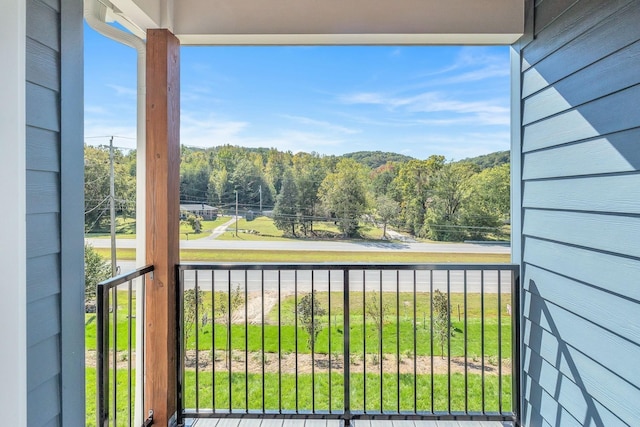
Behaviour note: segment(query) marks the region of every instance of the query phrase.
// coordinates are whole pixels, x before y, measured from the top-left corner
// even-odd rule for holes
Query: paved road
[[[506,245],[494,244],[460,243],[421,243],[356,241],[346,242],[314,241],[231,241],[200,239],[199,240],[181,241],[179,246],[184,249],[239,250],[260,250],[271,251],[284,250],[307,251],[347,251],[410,252],[461,253],[479,253],[510,254],[510,247]],[[97,248],[110,248],[110,239],[86,239],[86,242]],[[117,248],[136,248],[136,241],[132,239],[119,239],[116,243]]]
[[[496,244],[446,243],[336,242],[281,241],[271,242],[197,240],[193,241],[181,241],[181,248],[190,248],[220,250],[224,249],[273,251],[277,250],[354,251],[391,251],[457,253],[495,253],[502,254],[511,252],[509,247]],[[395,291],[398,285],[401,292],[413,292],[413,272],[401,271],[397,284],[395,272],[384,272],[382,280],[383,291]],[[484,279],[484,292],[489,293],[498,293],[498,277],[496,272],[486,272]],[[463,271],[453,271],[450,275],[450,292],[463,292],[464,287]],[[467,273],[467,291],[475,293],[481,290],[481,274],[477,271]],[[281,292],[293,293],[295,285],[293,272],[281,272]],[[416,291],[425,292],[430,290],[430,280],[428,272],[421,271],[416,273]],[[380,272],[366,271],[365,278],[367,292],[379,289]],[[314,273],[314,289],[325,292],[328,288],[327,271]],[[259,271],[248,272],[248,292],[261,291]],[[447,290],[446,271],[435,271],[434,276],[434,289]],[[265,272],[265,291],[276,291],[278,287],[276,272]],[[298,272],[298,290],[303,291],[311,289],[310,272]],[[211,272],[202,272],[199,278],[199,286],[206,290],[211,290]],[[510,276],[508,272],[502,272],[500,289],[502,293],[509,293]],[[351,280],[351,289],[362,290],[362,273],[354,274]],[[331,289],[342,290],[342,277],[336,272],[332,274]],[[232,288],[239,284],[244,288],[244,277],[242,273],[232,272]],[[131,271],[136,267],[133,261],[117,261],[122,272]],[[86,239],[95,247],[110,247],[110,241],[106,239]],[[216,289],[228,289],[227,280],[218,273],[215,282]],[[117,240],[117,248],[135,248],[135,240]],[[187,289],[195,286],[194,272],[188,272],[185,278],[185,285]]]
[[[413,271],[384,271],[381,275],[379,270],[366,270],[364,274],[365,291],[370,292],[379,291],[381,281],[383,292],[413,292],[414,286]],[[292,294],[296,288],[296,278],[298,292],[309,292],[313,282],[313,289],[326,292],[329,288],[329,271],[313,271],[313,281],[310,271],[297,271],[297,278],[295,271],[280,271],[280,291],[285,294]],[[498,281],[498,271],[467,271],[466,290],[470,293],[483,293],[496,294],[499,287],[501,293],[510,294],[511,272],[502,270]],[[417,271],[415,283],[416,292],[429,292],[431,288],[431,276],[433,280],[433,290],[447,291],[447,270],[433,271],[433,275],[428,271]],[[214,274],[210,271],[199,271],[198,276],[198,286],[204,290],[211,290],[213,276],[215,289],[221,291],[229,291],[229,274],[225,271],[219,271]],[[465,289],[464,272],[458,270],[449,272],[449,287],[451,293],[462,293]],[[247,271],[247,292],[257,292],[262,290],[262,271]],[[278,271],[264,271],[264,291],[275,293],[278,289]],[[350,274],[349,289],[356,291],[363,290],[363,271],[355,271]],[[332,270],[330,284],[332,291],[343,291],[343,272]],[[244,271],[231,271],[231,289],[238,287],[244,292],[245,284]],[[196,271],[186,271],[185,276],[185,289],[195,288]],[[119,261],[118,264],[123,272],[134,270],[136,264],[132,261]]]

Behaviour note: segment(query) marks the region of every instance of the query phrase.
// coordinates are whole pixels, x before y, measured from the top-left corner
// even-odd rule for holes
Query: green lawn
[[[380,262],[393,263],[510,263],[510,254],[448,253],[404,252],[360,252],[350,251],[346,252],[332,251],[300,251],[282,250],[272,251],[250,250],[181,250],[181,262],[235,262],[258,263],[264,262],[311,263],[333,262],[376,263]],[[117,249],[117,260],[135,260],[135,249]],[[94,248],[98,253],[106,258],[110,257],[110,248]]]
[[[260,216],[251,221],[247,221],[244,217],[238,220],[238,235],[235,234],[235,223],[228,227],[225,233],[218,237],[218,240],[232,240],[255,241],[286,241],[291,239],[283,237],[283,232],[277,228],[275,226],[272,219],[264,216]]]
[[[222,225],[230,220],[230,217],[219,217],[215,220],[211,221],[201,221],[202,228],[201,233],[195,234],[191,226],[182,222],[180,224],[180,240],[192,240],[201,239],[209,236],[214,229],[219,226]]]
[[[213,395],[212,378],[211,372],[200,372],[197,403],[195,393],[195,371],[188,370],[185,376],[185,407],[190,408],[210,408],[214,406],[219,409],[252,410],[262,410],[262,399],[267,410],[275,410],[280,407],[285,411],[295,410],[297,393],[297,409],[301,411],[310,411],[313,405],[316,411],[329,411],[329,381],[328,374],[299,374],[297,385],[295,375],[268,373],[264,377],[260,374],[233,373],[231,381],[231,405],[229,401],[229,376],[227,372],[215,372],[215,396]],[[394,412],[398,410],[397,380],[400,382],[400,411],[414,411],[414,394],[416,397],[417,411],[447,411],[450,403],[452,412],[462,412],[465,408],[464,374],[451,374],[451,402],[448,402],[449,382],[446,374],[433,375],[434,403],[431,407],[431,375],[417,375],[417,391],[414,387],[413,375],[405,374],[383,374],[382,379],[382,411]],[[366,408],[365,404],[365,374],[352,373],[350,377],[351,396],[351,411],[380,411],[380,374],[366,374]],[[480,412],[482,408],[482,376],[477,374],[468,374],[468,399],[467,406],[470,412]],[[485,375],[485,412],[497,412],[499,404],[498,389],[498,377]],[[331,378],[331,409],[338,412],[343,408],[344,388],[344,376],[333,371]],[[509,375],[503,375],[502,402],[503,410],[507,411],[511,404],[511,387]],[[248,406],[244,391],[248,389]]]
[[[204,238],[210,235],[214,229],[230,220],[230,217],[219,217],[215,220],[211,221],[201,221],[202,229],[201,233],[195,234],[190,226],[181,222],[179,231],[181,240],[192,240]],[[135,224],[135,220],[128,220],[124,226],[117,225],[116,234],[116,239],[136,239],[135,228],[132,224]],[[110,239],[110,233],[101,232],[99,233],[89,233],[84,236],[87,238]],[[118,224],[123,220],[118,219]]]
[[[293,374],[266,373],[264,378],[259,374],[234,372],[231,381],[231,405],[233,409],[245,409],[245,384],[248,385],[249,409],[261,409],[263,396],[267,410],[279,408],[279,391],[282,395],[282,410],[296,409],[296,389],[299,410],[310,410],[315,395],[315,410],[329,410],[329,381],[327,372],[315,373],[312,395],[312,374],[300,373],[297,388]],[[400,384],[400,410],[413,410],[414,394],[418,411],[447,411],[450,404],[452,412],[465,409],[464,375],[455,373],[451,377],[451,403],[447,400],[449,383],[446,374],[433,375],[434,404],[431,408],[431,375],[417,375],[415,391],[413,375],[386,373],[382,377],[382,410],[395,412],[398,399],[397,380]],[[262,352],[277,354],[279,347],[284,355],[296,352],[294,316],[295,300],[292,296],[282,299],[282,327],[278,329],[277,305],[265,315],[267,325],[235,324],[231,325],[231,347],[235,350],[248,350],[251,357],[259,357]],[[396,312],[397,302],[395,292],[382,294],[382,303],[388,307],[382,334],[382,354],[391,356],[398,351],[396,337],[400,336],[399,349],[401,358],[413,358],[413,296],[409,293],[400,293],[400,317]],[[214,398],[212,382],[215,377],[215,408],[229,409],[229,374],[223,369],[224,361],[218,361],[215,376],[209,369],[201,371],[198,379],[199,403],[195,401],[195,371],[188,368],[185,374],[185,400],[187,408],[212,407]],[[363,318],[362,292],[353,292],[350,305],[351,321],[350,339],[351,353],[358,360],[378,354],[378,332],[370,316]],[[316,354],[328,354],[330,341],[333,355],[343,352],[342,302],[341,293],[331,292],[331,328],[328,327],[329,316],[320,316],[318,320],[322,328],[316,343]],[[442,355],[436,339],[431,347],[430,330],[430,297],[428,293],[419,293],[416,299],[416,356]],[[479,294],[468,294],[466,303],[467,323],[467,355],[470,361],[478,362],[481,357],[481,303]],[[485,306],[484,353],[487,364],[497,360],[498,312],[497,295],[486,295],[484,301]],[[451,294],[452,318],[451,357],[465,355],[464,295]],[[220,353],[227,349],[227,327],[218,319],[213,330],[211,323],[201,328],[198,338],[200,350],[209,353],[213,347]],[[380,411],[380,375],[369,361],[366,382],[366,410]],[[117,348],[122,351],[128,347],[127,328],[128,303],[122,291],[118,296],[118,327]],[[365,409],[365,378],[363,373],[351,373],[351,408],[355,411]],[[482,377],[475,373],[468,376],[469,411],[480,411],[482,407]],[[95,427],[95,367],[87,367],[87,425]],[[498,376],[487,374],[485,380],[485,411],[498,411]],[[118,417],[122,421],[128,412],[128,397],[125,392],[129,381],[126,371],[118,370]],[[331,375],[332,409],[341,410],[343,398],[343,377],[337,368]],[[509,358],[511,350],[511,318],[505,315],[502,319],[502,358]],[[89,350],[95,349],[95,314],[86,314],[86,345]],[[511,400],[511,377],[503,374],[503,409],[508,410]],[[309,354],[306,331],[297,327],[297,350],[299,354]],[[227,295],[217,291],[212,303],[212,292],[205,292],[200,312],[210,311],[213,302]],[[325,308],[330,294],[319,291],[317,298]],[[194,333],[185,346],[189,350],[196,349]],[[460,303],[463,317],[458,322],[456,308]],[[504,297],[501,302],[504,314],[508,298]],[[363,346],[366,327],[366,352]],[[135,332],[135,319],[131,330]]]
[[[331,410],[339,412],[343,409],[344,393],[344,375],[332,372],[330,383],[328,374],[299,374],[297,383],[293,374],[266,373],[264,377],[260,374],[233,373],[230,381],[228,372],[200,372],[198,378],[198,398],[196,402],[196,375],[194,370],[186,370],[184,381],[184,406],[189,409],[214,407],[220,410],[261,410],[263,403],[266,410],[309,411],[314,407],[317,412]],[[433,407],[432,402],[432,377],[428,375],[417,375],[415,383],[411,374],[382,374],[382,380],[379,374],[370,373],[366,374],[366,387],[364,374],[352,373],[350,377],[350,399],[352,411],[393,412],[399,411],[446,412],[450,407],[452,412],[463,412],[466,406],[470,412],[482,412],[482,378],[479,374],[469,374],[467,378],[468,392],[465,406],[465,379],[463,374],[452,374],[450,382],[445,374],[433,375]],[[95,368],[87,368],[86,409],[86,426],[96,426]],[[497,412],[499,408],[498,377],[494,375],[484,375],[484,412]],[[118,371],[117,425],[124,425],[124,418],[128,416],[129,406],[126,392],[128,380],[126,371]],[[511,375],[504,375],[502,379],[502,410],[508,412],[511,404]],[[329,407],[329,385],[331,385],[331,407]],[[215,387],[211,386],[215,377]],[[398,381],[400,386],[398,399]],[[382,403],[380,394],[382,389]]]
[[[299,353],[310,353],[307,343],[308,338],[299,318],[297,332],[295,326],[295,297],[289,296],[283,299],[280,309],[282,316],[280,329],[278,325],[278,306],[274,306],[265,316],[267,323],[264,328],[260,325],[231,324],[231,340],[233,349],[244,350],[247,341],[249,351],[262,351],[262,337],[264,332],[264,348],[266,352],[277,353],[279,344],[284,352],[291,353],[296,351],[296,331],[298,340],[297,349]],[[386,307],[382,332],[383,354],[394,354],[399,350],[396,336],[400,336],[399,349],[402,355],[413,352],[414,344],[413,297],[411,293],[400,293],[400,316],[396,315],[396,293],[384,292],[382,305]],[[378,353],[378,333],[375,321],[367,312],[366,325],[363,316],[362,292],[351,292],[350,297],[350,344],[352,353],[363,354],[363,342],[367,343],[366,354]],[[316,319],[321,330],[317,338],[315,352],[328,354],[330,339],[332,352],[343,352],[343,316],[342,293],[331,292],[331,320],[327,314]],[[416,349],[418,355],[442,355],[442,348],[437,339],[431,340],[431,324],[430,297],[428,293],[419,293],[416,299]],[[479,294],[469,294],[467,298],[467,355],[481,356],[482,344],[481,303]],[[498,312],[497,295],[485,295],[484,355],[494,357],[498,356]],[[463,294],[451,294],[452,314],[451,356],[464,356],[465,327],[464,318],[465,307]],[[211,323],[199,327],[198,341],[200,350],[210,350],[212,346],[219,350],[225,350],[227,345],[227,328],[222,319],[218,319],[213,330]],[[503,357],[511,353],[511,318],[506,315],[509,298],[503,297],[501,303],[502,308],[501,327]],[[203,292],[203,304],[199,308],[200,313],[207,313],[209,319],[213,318],[211,292]],[[328,292],[317,292],[316,299],[324,309],[328,307]],[[195,348],[195,335],[192,331],[186,348]],[[214,303],[227,298],[226,293],[216,292]],[[461,309],[460,321],[457,316],[458,304]],[[445,340],[445,355],[447,344]]]

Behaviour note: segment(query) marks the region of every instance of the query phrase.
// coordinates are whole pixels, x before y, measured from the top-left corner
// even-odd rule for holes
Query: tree
[[[196,234],[200,234],[202,230],[202,224],[201,226],[202,217],[197,216],[192,213],[188,213],[186,220],[184,222],[190,226],[194,232]]]
[[[180,170],[180,196],[181,200],[191,202],[204,200],[208,193],[208,187],[211,167],[209,163],[208,155],[204,150],[186,147],[182,147]]]
[[[325,207],[335,220],[338,227],[343,234],[348,237],[355,235],[359,224],[359,219],[366,210],[367,206],[366,178],[367,174],[363,166],[351,159],[342,159],[337,163],[335,172],[327,174],[320,187],[321,199]]]
[[[280,193],[283,184],[285,173],[290,168],[292,155],[291,152],[282,152],[273,148],[269,150],[265,167],[265,174],[268,182],[274,190],[276,194]]]
[[[370,316],[374,320],[380,339],[382,334],[382,329],[384,325],[384,319],[389,311],[389,304],[383,303],[382,296],[378,299],[378,293],[373,291],[367,299],[366,306],[366,314]]]
[[[293,158],[293,169],[294,177],[298,191],[298,206],[299,222],[305,237],[309,233],[313,233],[313,223],[317,215],[317,208],[320,202],[319,188],[327,173],[321,158],[317,154],[297,153]]]
[[[215,309],[214,313],[219,313],[223,323],[226,327],[225,352],[225,362],[227,367],[230,368],[230,357],[231,349],[229,345],[229,341],[231,332],[232,316],[233,312],[239,309],[244,304],[244,298],[239,285],[234,288],[232,288],[226,297],[223,292],[220,298],[215,299],[214,305]]]
[[[378,217],[383,223],[383,232],[382,239],[386,239],[386,235],[387,225],[393,218],[396,218],[400,211],[400,205],[396,201],[385,195],[381,195],[376,200],[376,212]]]
[[[398,174],[391,184],[396,194],[396,201],[400,202],[401,206],[401,210],[400,217],[409,231],[416,235],[421,235],[423,230],[426,210],[433,193],[433,181],[436,174],[443,166],[445,162],[445,156],[433,155],[425,160],[412,160],[401,165],[398,171]]]
[[[183,300],[183,327],[184,345],[186,347],[190,339],[194,333],[199,333],[196,329],[197,316],[199,309],[202,305],[204,296],[204,292],[199,289],[189,289],[184,291]],[[198,351],[197,347],[195,351]]]
[[[85,230],[89,232],[108,227],[110,196],[110,151],[108,146],[97,147],[85,145],[84,149],[85,161]],[[125,155],[120,149],[114,149],[114,180],[116,213],[123,216],[131,216],[135,211],[135,151]]]
[[[462,240],[467,230],[460,220],[461,209],[470,193],[469,183],[476,170],[475,166],[469,163],[448,163],[441,167],[434,176],[432,190],[432,199],[428,206],[425,221],[425,229],[424,234],[435,240]]]
[[[470,193],[461,215],[463,223],[469,226],[470,237],[476,239],[484,238],[486,233],[498,230],[510,217],[510,167],[508,163],[499,166],[483,170],[470,178]]]
[[[435,290],[433,298],[433,304],[432,308],[433,312],[433,329],[435,336],[441,347],[441,354],[444,359],[444,346],[451,334],[450,311],[450,305],[447,296],[438,290]]]
[[[281,191],[276,198],[276,201],[273,214],[274,224],[277,228],[286,232],[290,232],[292,236],[296,236],[295,230],[298,223],[298,190],[292,174],[290,170],[287,170],[284,175]]]
[[[238,199],[240,204],[246,206],[258,206],[260,201],[260,189],[262,189],[262,199],[264,204],[270,204],[273,202],[270,189],[265,180],[262,171],[252,159],[248,158],[242,158],[237,163],[233,172],[229,179],[232,189],[238,192]]]
[[[374,195],[377,197],[385,195],[392,197],[392,190],[394,187],[392,183],[398,174],[398,165],[390,162],[380,166],[371,172],[370,176],[371,178],[371,184]]]
[[[85,244],[84,250],[85,270],[85,303],[96,300],[96,292],[97,284],[107,279],[111,276],[111,267],[97,251],[95,251],[91,245]]]
[[[308,335],[308,346],[312,353],[315,351],[315,345],[318,335],[322,329],[322,325],[318,317],[326,315],[326,310],[322,308],[317,298],[315,289],[312,292],[303,296],[298,303],[297,308],[299,319],[302,324],[302,328]]]
[[[208,188],[209,200],[215,204],[222,205],[223,201],[229,199],[232,192],[229,182],[227,170],[223,165],[218,169],[213,169],[210,174]]]

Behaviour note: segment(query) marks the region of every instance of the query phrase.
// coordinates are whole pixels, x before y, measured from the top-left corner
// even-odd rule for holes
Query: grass
[[[261,409],[263,400],[266,409],[303,410],[329,410],[329,378],[327,373],[299,374],[297,383],[294,375],[273,373],[259,374],[232,373],[229,385],[229,375],[219,361],[214,375],[211,370],[201,371],[198,378],[198,402],[196,402],[196,372],[187,368],[185,379],[185,408],[212,407],[223,409]],[[418,411],[463,411],[465,407],[465,380],[463,374],[453,373],[450,380],[443,374],[429,375],[417,375],[415,390],[413,375],[386,373],[381,378],[375,367],[368,364],[370,371],[366,374],[351,373],[351,410],[379,412],[381,399],[383,411],[395,412],[399,401],[401,411],[414,411],[414,396]],[[281,305],[282,325],[279,336],[277,324],[253,325],[235,324],[231,326],[231,347],[235,350],[247,350],[259,358],[262,350],[277,355],[279,347],[283,355],[296,351],[294,317],[295,299],[287,296]],[[384,355],[398,352],[396,337],[400,336],[399,351],[403,358],[413,355],[413,306],[407,307],[404,302],[414,302],[411,293],[400,293],[400,312],[398,317],[395,293],[382,293],[382,304],[389,306],[382,333]],[[375,325],[368,315],[364,324],[361,292],[353,292],[350,309],[352,318],[350,334],[351,353],[361,360],[364,354],[378,354],[378,335]],[[332,353],[341,353],[343,349],[342,319],[343,309],[341,293],[331,293],[331,330],[328,326],[328,315],[318,318],[323,327],[316,344],[316,353],[328,353],[330,340]],[[468,400],[466,404],[469,411],[482,411],[482,385],[484,380],[484,411],[498,411],[498,377],[493,375],[468,374]],[[428,293],[419,293],[416,299],[417,325],[415,329],[417,356],[441,355],[437,342],[431,346],[429,322],[430,299]],[[479,294],[469,294],[467,298],[467,356],[470,361],[478,361],[482,352],[481,303]],[[497,356],[497,295],[485,295],[484,355],[487,362]],[[200,351],[226,350],[227,328],[218,320],[213,330],[211,323],[201,328],[198,338]],[[458,303],[465,309],[463,294],[451,294],[452,324],[455,332],[451,338],[451,356],[464,356],[464,320],[458,321],[455,309]],[[87,426],[95,426],[96,406],[96,380],[94,367],[86,367]],[[128,415],[128,375],[122,368],[117,375],[117,402],[118,426]],[[127,332],[128,303],[124,292],[119,292],[117,350],[124,350],[128,347]],[[340,369],[334,369],[331,378],[331,409],[340,411],[343,403],[343,377]],[[502,358],[509,357],[511,349],[510,318],[505,315],[502,319]],[[86,314],[86,348],[95,349],[96,314]],[[502,375],[503,410],[508,410],[511,403],[511,376]],[[306,333],[298,327],[297,352],[309,353]],[[211,292],[205,292],[201,314],[211,310]],[[277,320],[277,306],[265,315],[267,322]],[[316,297],[326,306],[329,294],[320,291]],[[195,349],[195,336],[186,345],[187,349]],[[506,312],[507,297],[502,299],[502,312]],[[365,326],[367,349],[363,349]],[[217,291],[215,298],[222,298],[225,294]],[[275,358],[269,358],[267,363],[275,363]],[[231,404],[229,398],[229,387],[231,387]],[[135,332],[135,319],[131,327]]]
[[[194,370],[186,370],[184,381],[184,405],[189,409],[214,407],[220,410],[262,410],[264,404],[265,410],[302,411],[341,411],[343,407],[344,391],[344,376],[338,372],[332,372],[330,383],[328,374],[299,374],[297,379],[291,374],[266,373],[264,377],[260,374],[232,373],[231,378],[227,372],[199,372],[196,399],[196,374]],[[467,408],[469,412],[498,412],[500,408],[499,381],[498,376],[471,374],[467,376],[467,392],[465,396],[465,379],[463,374],[452,374],[450,382],[446,374],[426,375],[417,375],[415,383],[411,374],[366,374],[352,373],[350,377],[350,402],[352,411],[385,412],[409,411],[428,412],[462,412]],[[96,368],[86,368],[86,425],[92,427],[96,426],[96,401],[95,396]],[[127,371],[119,371],[117,377],[118,395],[116,405],[118,424],[123,426],[129,410],[127,391],[128,381]],[[502,411],[509,411],[511,406],[511,375],[504,375],[502,379]],[[484,403],[481,395],[484,381]],[[329,389],[331,389],[331,405],[329,405]],[[134,373],[131,385],[136,385]]]
[[[236,262],[259,263],[263,262],[310,263],[332,262],[395,263],[510,263],[510,254],[456,253],[413,252],[335,251],[303,251],[281,250],[268,251],[254,250],[197,250],[187,249],[181,251],[181,262],[187,262],[191,261],[198,262]],[[135,248],[122,248],[117,250],[117,260],[135,260]],[[110,258],[110,248],[95,248],[98,253],[106,258]]]
[[[180,232],[179,230],[181,240],[192,240],[201,239],[209,236],[214,229],[222,225],[231,219],[228,217],[219,217],[215,220],[211,221],[204,220],[200,222],[202,227],[201,233],[195,234],[193,230],[189,225],[182,222],[180,224]]]
[[[196,235],[190,225],[181,222],[179,231],[181,240],[193,240],[208,237],[215,228],[229,221],[230,217],[219,217],[215,220],[211,221],[201,221],[202,228],[202,232]],[[116,239],[136,239],[135,228],[135,220],[133,219],[127,220],[126,225],[122,226],[119,224],[123,221],[119,217],[117,220]],[[110,232],[100,232],[98,233],[89,233],[84,236],[87,238],[110,239]]]
[[[249,352],[259,352],[262,348],[262,327],[255,325],[231,325],[231,345],[234,350],[244,350],[246,338]],[[330,332],[325,323],[317,338],[315,352],[321,354],[328,354],[330,334],[332,352],[343,352],[343,335],[342,326],[333,325]],[[226,325],[216,324],[214,332],[210,325],[201,328],[198,338],[200,350],[210,350],[214,341],[216,350],[226,350]],[[429,328],[417,327],[416,332],[416,348],[418,356],[443,355],[439,343],[435,337],[432,349]],[[476,320],[468,323],[467,353],[469,356],[480,357],[482,353],[481,332],[480,322]],[[485,342],[484,353],[486,357],[495,357],[498,353],[497,338],[498,334],[497,321],[485,322]],[[399,350],[401,355],[413,352],[413,324],[409,322],[401,322],[399,326],[400,332]],[[284,353],[296,353],[295,327],[291,325],[285,325],[280,328],[280,346]],[[382,332],[383,354],[395,354],[397,350],[396,331],[396,324],[385,324]],[[464,325],[459,322],[453,322],[454,333],[451,338],[451,357],[464,356]],[[264,325],[264,352],[277,353],[279,344],[278,327],[274,325]],[[351,353],[363,354],[364,331],[361,324],[352,326],[350,333]],[[366,354],[378,354],[378,335],[376,327],[368,322],[366,337]],[[501,350],[503,357],[511,355],[511,330],[510,323],[502,321],[502,346]],[[300,354],[311,353],[307,345],[308,334],[299,326],[297,332],[298,343],[296,351]],[[195,349],[195,337],[192,336],[187,344],[187,348]],[[448,353],[446,341],[444,347],[444,354]]]
[[[218,237],[218,240],[231,240],[254,241],[286,241],[290,239],[283,236],[283,232],[276,227],[275,226],[272,219],[264,216],[260,216],[251,221],[247,221],[244,217],[238,220],[238,236],[235,235],[235,224],[232,224],[225,233]]]
[[[414,347],[413,336],[415,328],[417,355],[442,355],[443,351],[437,339],[431,340],[431,321],[430,298],[428,293],[418,293],[416,300],[416,323],[414,329],[413,312],[413,297],[411,293],[400,293],[400,316],[396,314],[395,293],[385,292],[382,297],[383,305],[387,306],[382,331],[382,353],[395,354],[399,350],[401,355],[412,351]],[[272,324],[259,325],[231,324],[231,347],[235,350],[262,351],[262,337],[264,333],[264,351],[276,354],[279,345],[284,353],[310,353],[307,343],[308,336],[301,326],[300,318],[296,332],[295,323],[295,298],[290,296],[283,299],[280,309],[282,319],[278,328],[278,306],[265,314],[266,322]],[[378,353],[378,330],[373,318],[369,314],[363,319],[362,292],[351,292],[350,297],[350,345],[353,353],[357,352],[370,354]],[[316,319],[321,329],[317,338],[315,352],[323,354],[329,353],[329,341],[331,341],[331,351],[343,352],[343,316],[342,293],[332,292],[330,327],[328,315],[320,316]],[[466,338],[468,355],[480,356],[483,352],[481,300],[479,294],[468,294],[466,310],[467,317]],[[498,356],[498,314],[497,295],[484,295],[484,356]],[[464,294],[451,294],[452,314],[451,356],[463,356],[465,352]],[[227,346],[227,326],[218,318],[214,329],[211,323],[204,326],[199,325],[198,344],[200,350],[225,350]],[[501,350],[503,357],[511,353],[511,318],[506,315],[509,298],[503,297],[501,303],[502,310],[501,325],[502,345]],[[213,317],[211,310],[211,292],[204,292],[200,313],[207,313],[209,318]],[[324,308],[328,307],[326,292],[318,292],[316,298]],[[187,348],[196,349],[195,335],[192,331]],[[226,293],[216,292],[215,301],[226,298]],[[459,304],[462,312],[458,321],[456,309]],[[368,344],[363,352],[364,341]],[[444,345],[446,354],[447,341]]]
[[[262,216],[248,222],[245,218],[238,220],[238,228],[239,232],[237,238],[235,235],[235,225],[230,226],[226,232],[217,239],[222,240],[264,241],[314,240],[299,233],[296,237],[288,236],[274,225],[272,218]],[[314,222],[313,226],[313,230],[320,235],[327,236],[334,236],[333,241],[348,241],[354,239],[343,239],[341,231],[334,222]],[[382,230],[369,223],[361,223],[358,230],[360,237],[355,240],[364,240],[381,241]]]
[[[187,371],[185,377],[185,408],[211,408],[215,405],[216,409],[261,410],[263,398],[265,410],[275,410],[281,407],[283,411],[310,411],[314,406],[316,411],[341,410],[343,406],[344,388],[344,376],[333,371],[330,384],[328,374],[299,374],[297,383],[294,374],[285,374],[265,373],[264,378],[259,374],[233,373],[231,377],[231,396],[229,392],[229,374],[225,372],[215,372],[215,397],[212,388],[213,375],[209,372],[198,375],[198,401],[196,401],[195,371]],[[451,402],[448,399],[450,385],[446,374],[433,375],[433,407],[431,403],[431,375],[417,375],[415,390],[413,376],[408,374],[382,374],[382,409],[380,394],[380,375],[367,373],[366,378],[366,408],[365,403],[365,374],[352,373],[350,377],[351,396],[351,411],[388,412],[397,412],[399,399],[400,411],[438,412],[445,411],[462,412],[465,408],[465,382],[463,374],[451,374]],[[468,387],[467,409],[471,412],[480,412],[482,408],[482,377],[477,374],[469,374],[467,379]],[[485,394],[484,411],[495,412],[499,411],[498,376],[485,376]],[[509,410],[511,403],[510,375],[503,376],[502,401],[503,410]],[[331,387],[331,408],[329,408],[329,383]],[[401,384],[398,398],[397,381]],[[416,399],[416,408],[414,408],[414,395]],[[245,395],[248,390],[248,403]]]
[[[86,367],[85,372],[86,412],[86,427],[96,427],[97,405],[96,390],[97,386],[96,371],[95,367]],[[128,373],[124,370],[117,371],[117,391],[116,414],[117,426],[128,426],[129,409],[128,398],[127,394],[129,378]],[[132,393],[135,394],[135,370],[131,373]],[[134,409],[134,397],[131,396],[131,408],[132,414]],[[110,406],[109,411],[112,412],[112,396],[110,396]],[[110,388],[110,392],[114,391]]]

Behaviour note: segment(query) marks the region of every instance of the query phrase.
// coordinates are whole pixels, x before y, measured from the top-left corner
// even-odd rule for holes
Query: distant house
[[[218,213],[218,208],[202,203],[198,203],[194,204],[180,204],[180,212],[181,218],[185,218],[189,212],[197,216],[201,217],[205,220],[216,220]]]

